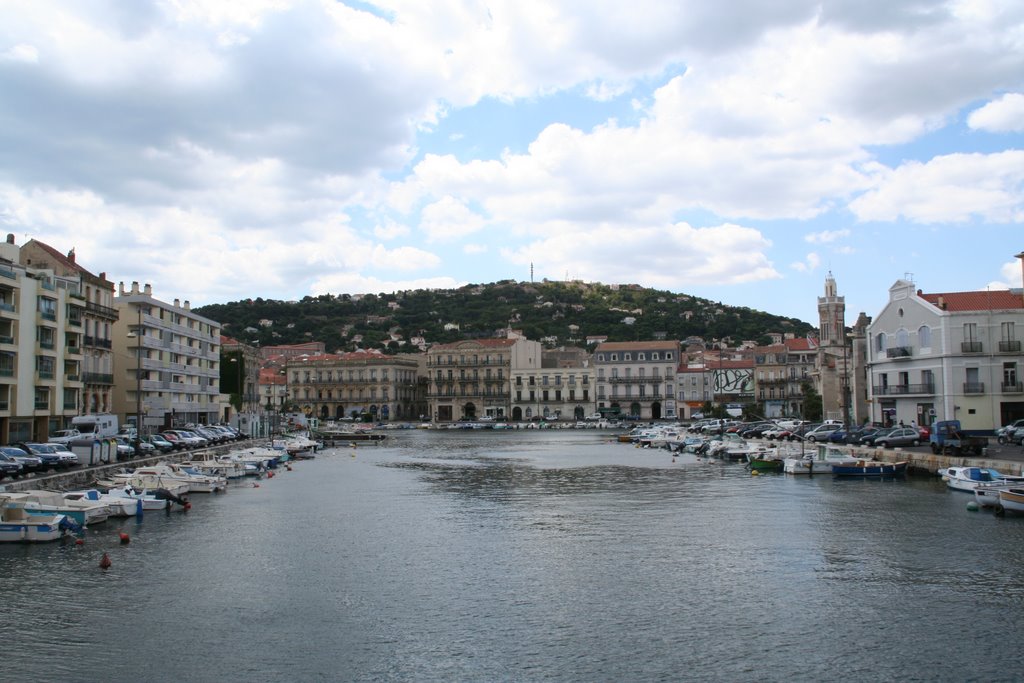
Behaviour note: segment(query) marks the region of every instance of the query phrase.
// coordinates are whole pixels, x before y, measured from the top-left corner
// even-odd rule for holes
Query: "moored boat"
[[[999,506],[996,508],[997,512],[1012,511],[1019,514],[1024,513],[1024,487],[1010,487],[999,488]]]
[[[832,474],[834,465],[853,465],[861,460],[835,446],[819,445],[816,450],[798,457],[796,455],[784,459],[784,472],[791,474]]]
[[[937,471],[950,489],[973,493],[978,486],[984,486],[1001,485],[1005,486],[1024,483],[1024,478],[1010,475],[1004,475],[997,470],[991,468],[951,466]]]
[[[836,476],[853,476],[862,477],[885,476],[899,476],[905,474],[908,465],[906,461],[892,463],[877,461],[859,461],[853,464],[833,464],[832,473]]]
[[[102,522],[108,520],[109,512],[106,506],[96,501],[82,500],[65,500],[62,493],[54,491],[40,490],[27,490],[20,492],[15,492],[4,494],[8,501],[21,504],[29,515],[37,514],[44,516],[63,515],[77,524],[83,526]]]
[[[45,515],[43,514],[29,513],[21,502],[4,500],[0,505],[0,542],[46,542],[61,539],[69,530],[67,516],[60,514]]]
[[[87,489],[83,490],[65,492],[63,496],[65,500],[84,500],[106,505],[110,517],[131,517],[142,513],[143,509],[142,502],[135,499],[104,493],[96,489]]]

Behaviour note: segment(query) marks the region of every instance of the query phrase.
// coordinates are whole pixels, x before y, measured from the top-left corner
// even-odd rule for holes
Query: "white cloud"
[[[1024,94],[1018,93],[1008,93],[997,99],[970,113],[967,122],[969,127],[973,129],[999,133],[1024,131]]]
[[[420,227],[430,241],[446,241],[455,240],[477,232],[485,225],[485,219],[471,210],[466,204],[452,196],[446,195],[437,201],[425,206],[421,212]]]
[[[813,272],[820,266],[821,260],[819,255],[814,252],[809,252],[803,261],[798,261],[790,264],[790,268],[798,272]]]
[[[822,244],[834,242],[847,237],[851,234],[849,229],[839,229],[841,230],[825,231],[807,234],[804,238],[806,241],[813,244]]]
[[[894,169],[877,169],[876,187],[850,203],[850,208],[860,221],[891,221],[902,217],[918,223],[955,223],[978,219],[990,222],[1021,222],[1024,218],[1024,151],[1012,150],[993,154],[954,154],[936,157],[926,163],[907,162]]]
[[[1024,276],[1024,272],[1022,272],[1022,260],[1016,259],[1013,261],[1005,263],[1000,267],[1000,275],[1002,282],[1007,283],[1007,288],[1019,288],[1024,287],[1024,282],[1021,281]]]
[[[39,51],[35,46],[27,44],[17,44],[0,53],[0,61],[20,62],[33,64],[39,62]]]
[[[488,247],[484,245],[478,244],[467,244],[463,246],[463,253],[470,255],[476,255],[483,254],[488,252]]]

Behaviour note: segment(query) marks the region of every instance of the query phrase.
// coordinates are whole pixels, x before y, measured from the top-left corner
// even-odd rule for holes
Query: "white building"
[[[925,294],[907,280],[898,280],[890,289],[890,301],[867,327],[867,371],[870,387],[869,401],[872,420],[887,423],[915,421],[927,425],[937,420],[958,419],[967,430],[986,430],[1024,416],[1024,389],[1021,372],[1024,356],[1021,351],[1021,335],[1024,330],[1024,303],[1020,291],[1002,290]]]

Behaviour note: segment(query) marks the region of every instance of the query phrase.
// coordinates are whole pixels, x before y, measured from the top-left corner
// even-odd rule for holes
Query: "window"
[[[665,360],[672,360],[673,356],[672,352],[666,352],[665,355]]]
[[[881,331],[876,337],[876,346],[875,344],[876,351],[883,352],[887,349],[887,338],[885,333]]]
[[[644,361],[646,360],[646,356],[645,354],[641,352],[642,353],[638,353],[637,358],[638,361]]]
[[[652,352],[651,356],[651,360],[655,361],[659,360],[659,353],[657,352]]]
[[[623,358],[624,361],[631,361],[632,359],[632,354],[630,353],[624,353]]]
[[[965,342],[973,342],[977,341],[977,323],[964,323],[963,329],[964,339]]]
[[[1014,341],[1015,337],[1014,322],[1010,321],[1001,323],[1001,339],[1004,341]]]
[[[40,296],[37,301],[37,309],[42,318],[49,320],[56,320],[56,300],[46,297]]]
[[[897,331],[896,338],[896,346],[902,348],[909,347],[909,332],[906,330],[901,328],[901,329]]]
[[[918,328],[918,340],[920,348],[931,348],[931,328],[925,325]]]

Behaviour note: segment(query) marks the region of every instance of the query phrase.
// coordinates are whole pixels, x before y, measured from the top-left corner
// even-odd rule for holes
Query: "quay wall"
[[[179,463],[186,460],[201,459],[217,456],[239,448],[238,444],[214,446],[190,451],[176,451],[89,467],[79,467],[61,472],[50,472],[33,474],[14,479],[4,479],[0,484],[0,491],[15,492],[36,489],[66,491],[92,487],[96,480],[107,478],[126,469],[133,469],[163,462]]]
[[[937,455],[928,450],[905,450],[901,448],[890,449],[854,448],[849,451],[855,457],[891,463],[908,461],[908,469],[921,473],[938,474],[938,470],[952,466],[957,467],[976,467],[993,468],[1004,474],[1019,476],[1024,472],[1024,461],[1003,459],[985,456],[965,456]]]

